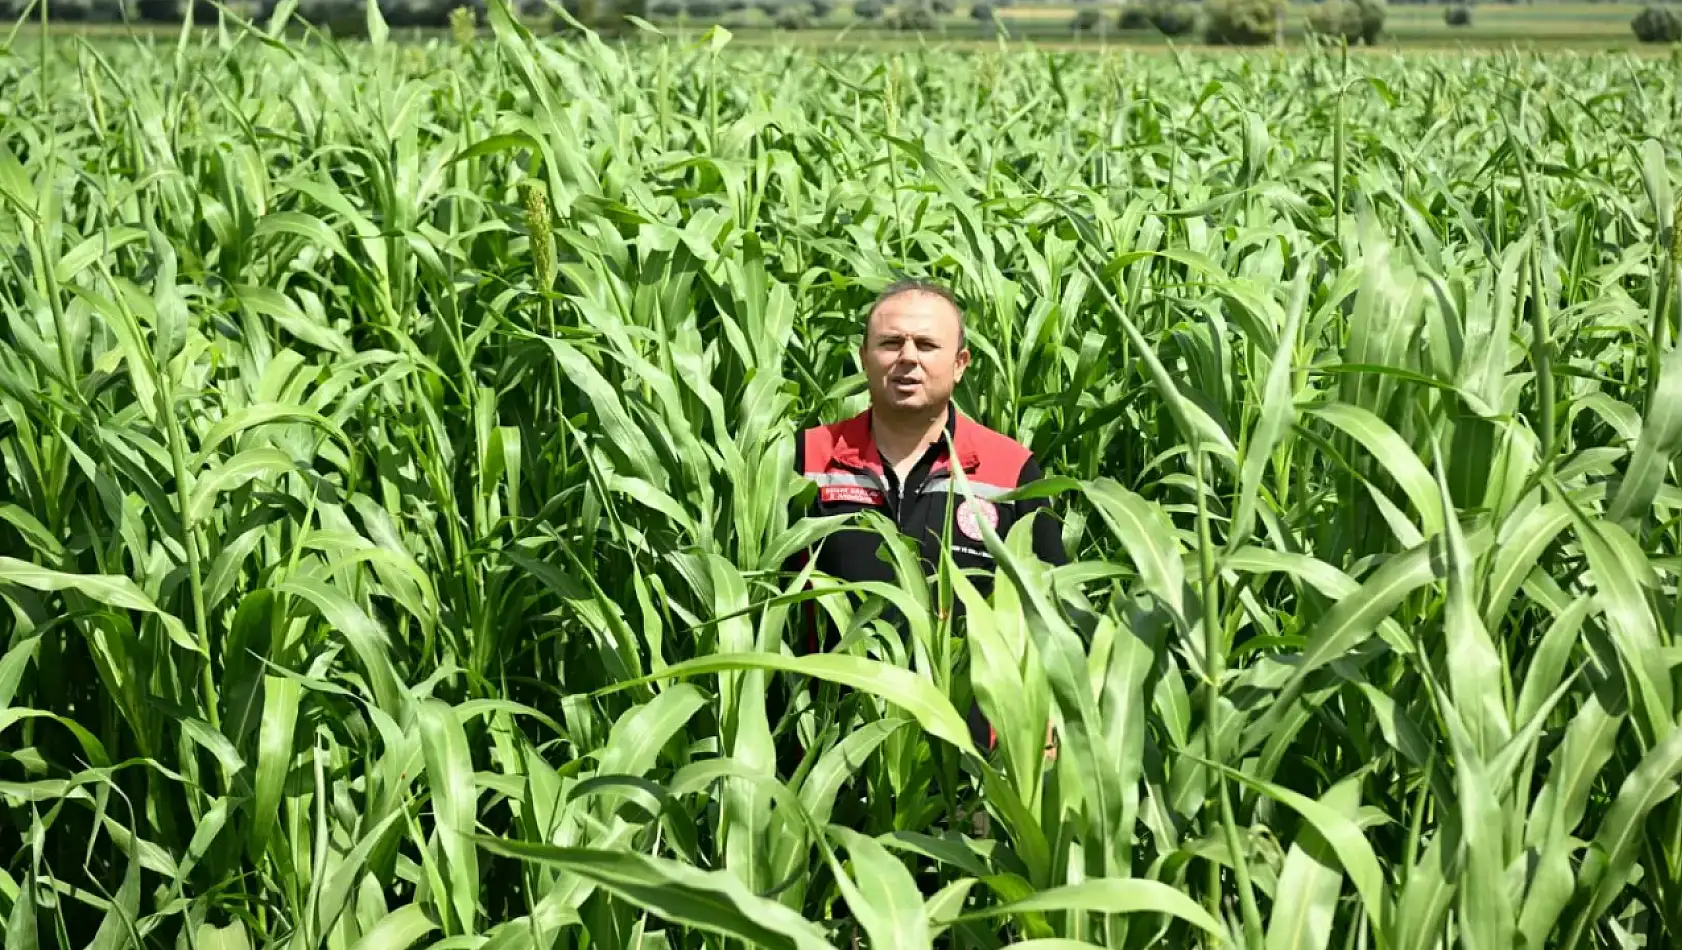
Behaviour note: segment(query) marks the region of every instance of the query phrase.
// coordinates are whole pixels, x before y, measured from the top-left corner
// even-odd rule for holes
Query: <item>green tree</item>
[[[1191,34],[1197,29],[1199,14],[1197,4],[1159,0],[1148,8],[1149,22],[1163,35],[1173,37]]]
[[[137,18],[145,21],[179,23],[190,7],[193,22],[197,24],[214,24],[219,16],[215,6],[202,0],[133,0],[132,11]],[[61,5],[57,2],[52,2],[52,16],[57,17]],[[113,7],[121,6],[116,4],[107,4]]]
[[[1386,12],[1385,4],[1378,0],[1329,0],[1310,13],[1309,25],[1314,32],[1334,37],[1341,36],[1352,45],[1362,43],[1373,46],[1381,36]]]
[[[1631,27],[1638,40],[1644,43],[1674,43],[1682,41],[1682,16],[1669,6],[1656,6],[1650,5],[1645,8],[1632,20]]]
[[[1213,45],[1264,45],[1275,41],[1284,9],[1283,0],[1210,0],[1206,4],[1205,41]]]
[[[91,0],[55,0],[50,4],[49,17],[50,21],[80,21],[101,19],[100,10]],[[29,0],[10,0],[10,2],[0,2],[0,20],[10,21],[22,16],[25,7],[29,5]],[[37,21],[42,11],[38,1],[30,13],[31,21]],[[0,22],[0,36],[4,36],[4,30],[11,25],[7,22]],[[114,13],[119,8],[113,3],[109,9]]]
[[[916,32],[933,31],[937,25],[934,11],[927,0],[906,0],[900,4],[893,19],[893,27],[897,30],[908,32]]]

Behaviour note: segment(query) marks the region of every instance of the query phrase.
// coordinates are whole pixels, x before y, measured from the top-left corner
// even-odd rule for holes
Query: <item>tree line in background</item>
[[[1153,30],[1169,37],[1200,37],[1211,45],[1262,45],[1282,39],[1287,0],[1128,0],[1113,19],[1120,32]],[[856,19],[906,31],[935,30],[940,19],[958,13],[956,0],[905,0],[890,7],[882,0],[854,0],[849,10],[835,0],[654,0],[648,9],[655,19],[717,21],[730,14],[760,9],[779,29],[808,29],[840,11]],[[1315,9],[1307,15],[1307,30],[1320,36],[1343,39],[1352,45],[1377,45],[1383,37],[1388,3],[1425,4],[1434,0],[1312,0]],[[1650,5],[1632,20],[1632,31],[1642,43],[1682,43],[1682,15],[1671,5]],[[1075,0],[1077,8],[1068,25],[1074,33],[1088,34],[1102,31],[1109,21],[1093,0]],[[967,13],[989,33],[997,26],[996,11],[1011,6],[1013,0],[974,0]],[[1473,25],[1473,0],[1436,0],[1446,4],[1443,17],[1446,25],[1457,29]],[[1503,0],[1514,5],[1522,0]]]
[[[958,0],[853,0],[849,5],[841,0],[557,0],[569,17],[559,17],[544,0],[526,0],[515,7],[522,16],[560,33],[577,29],[573,21],[602,33],[624,31],[628,17],[719,22],[729,15],[758,10],[779,30],[811,29],[840,12],[857,20],[905,32],[936,31],[942,18],[959,14]],[[1113,23],[1120,32],[1153,30],[1171,38],[1200,38],[1210,45],[1263,45],[1283,40],[1287,0],[1132,0],[1123,4]],[[190,14],[196,23],[215,23],[218,5],[207,0],[51,0],[50,17],[60,21],[158,22],[178,23]],[[1313,0],[1314,10],[1306,17],[1309,32],[1355,44],[1377,45],[1384,34],[1386,0]],[[474,29],[483,21],[484,0],[378,0],[383,17],[394,27]],[[364,0],[298,0],[297,18],[327,28],[337,37],[358,36],[366,29]],[[1630,23],[1636,38],[1645,43],[1682,43],[1682,17],[1671,4],[1646,6]],[[1067,25],[1074,34],[1103,33],[1110,22],[1092,0],[1075,0],[1078,7]],[[1012,0],[973,0],[966,14],[991,36],[998,26],[997,10],[1010,6]],[[225,0],[223,5],[239,14],[265,20],[273,14],[280,0]],[[1474,19],[1470,0],[1448,0],[1443,19],[1449,27],[1470,27]],[[0,19],[39,16],[40,0],[0,0]],[[1393,0],[1400,3],[1424,3],[1432,0]]]
[[[195,23],[214,24],[218,17],[218,4],[205,0],[50,0],[49,16],[52,21],[180,23],[189,13]],[[390,26],[440,28],[452,25],[452,14],[461,9],[470,12],[477,23],[484,23],[485,0],[378,0],[381,14]],[[366,30],[365,0],[297,0],[296,18],[332,29],[336,36],[354,35]],[[647,17],[647,0],[565,0],[560,4],[570,12],[605,21],[629,14]],[[221,6],[240,16],[264,22],[276,12],[280,0],[218,0]],[[0,19],[39,18],[41,0],[0,0]],[[513,5],[524,18],[541,21],[554,15],[544,0],[514,0]]]

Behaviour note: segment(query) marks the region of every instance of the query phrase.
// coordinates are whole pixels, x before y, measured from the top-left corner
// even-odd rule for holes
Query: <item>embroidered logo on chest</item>
[[[848,485],[830,485],[820,489],[820,502],[843,502],[877,506],[886,505],[886,496],[881,492],[860,486]]]
[[[989,527],[996,531],[999,520],[997,508],[992,502],[977,498],[971,498],[962,503],[958,509],[956,517],[956,526],[962,534],[974,540],[983,540],[983,534],[980,524],[984,520]]]

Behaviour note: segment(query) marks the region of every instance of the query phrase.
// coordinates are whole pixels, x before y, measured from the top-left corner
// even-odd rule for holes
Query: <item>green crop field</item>
[[[9,950],[370,950],[1223,947],[1256,950],[1584,949],[1682,946],[1682,479],[1682,244],[1675,235],[1682,60],[1621,54],[1053,53],[1015,50],[805,51],[728,42],[535,38],[497,2],[477,35],[337,44],[253,26],[95,43],[23,28],[0,57],[0,944]],[[904,272],[952,281],[966,303],[975,364],[958,391],[961,410],[1034,448],[1072,563],[1049,570],[1019,533],[985,540],[1000,568],[989,598],[947,561],[926,577],[911,547],[877,521],[898,584],[854,587],[786,567],[839,525],[801,515],[813,488],[791,472],[793,432],[861,408],[860,320],[875,291]],[[962,718],[974,698],[998,730],[996,749],[975,748]],[[814,619],[839,636],[831,653],[796,650]]]

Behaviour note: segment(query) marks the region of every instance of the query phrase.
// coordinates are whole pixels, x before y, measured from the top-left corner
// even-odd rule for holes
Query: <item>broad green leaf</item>
[[[209,520],[220,495],[258,478],[279,478],[294,470],[295,466],[288,456],[273,448],[261,447],[244,450],[213,469],[204,477],[195,481],[187,515],[189,523],[200,524]]]
[[[1396,482],[1412,503],[1421,520],[1421,531],[1427,539],[1443,530],[1444,508],[1429,470],[1409,446],[1388,424],[1368,410],[1356,405],[1334,402],[1311,409],[1310,414],[1336,427],[1358,441]]]
[[[259,730],[257,759],[249,836],[252,856],[261,857],[276,819],[286,778],[292,766],[297,720],[301,696],[301,687],[298,681],[288,677],[268,675],[263,678],[263,707]]]
[[[132,855],[128,860],[122,883],[110,904],[88,950],[111,950],[131,946],[139,936],[140,912],[141,861]]]
[[[848,853],[853,875],[864,903],[852,909],[867,933],[873,946],[903,947],[912,950],[931,947],[932,939],[921,896],[915,881],[905,866],[876,840],[846,827],[831,825],[828,832],[838,838]]]
[[[1640,547],[1615,523],[1589,518],[1572,505],[1575,534],[1583,546],[1605,618],[1624,665],[1632,677],[1652,740],[1662,741],[1674,727],[1674,695],[1669,671],[1659,652],[1658,624],[1641,589],[1651,583],[1652,569]]]
[[[763,653],[734,653],[702,657],[669,666],[660,673],[613,687],[606,692],[613,692],[646,682],[745,670],[779,670],[843,685],[878,697],[910,714],[926,732],[955,746],[959,751],[976,754],[963,719],[930,681],[906,669],[852,655],[832,654],[793,656]]]
[[[1310,822],[1303,825],[1285,858],[1269,918],[1265,950],[1324,950],[1330,942],[1343,871],[1334,850]],[[1359,804],[1359,782],[1347,779],[1335,785],[1317,802],[1347,819],[1352,819]]]
[[[384,710],[395,716],[404,708],[406,697],[397,684],[387,651],[389,638],[383,628],[360,607],[339,590],[316,579],[297,577],[275,587],[277,593],[299,597],[314,607],[328,625],[344,637],[361,663],[364,673],[371,682],[375,699]]]
[[[1294,358],[1302,318],[1306,309],[1307,280],[1299,279],[1295,284],[1292,301],[1263,385],[1259,417],[1242,446],[1241,482],[1237,507],[1228,544],[1229,551],[1248,540],[1252,531],[1256,500],[1272,454],[1296,421],[1293,380]]]
[[[1480,760],[1488,762],[1513,733],[1508,705],[1509,685],[1493,643],[1476,610],[1476,593],[1473,583],[1473,566],[1458,519],[1449,519],[1442,534],[1447,574],[1447,600],[1443,616],[1446,666],[1454,707],[1445,714],[1459,717]],[[1444,507],[1453,508],[1445,470],[1438,462],[1437,482]]]
[[[449,893],[439,904],[451,906],[455,925],[468,933],[476,932],[477,926],[480,881],[477,851],[472,841],[476,833],[477,795],[473,780],[473,766],[464,729],[450,708],[434,698],[415,706],[438,831],[437,839],[442,847],[442,859],[447,870]]]
[[[352,946],[352,950],[405,950],[437,928],[419,904],[407,904],[385,916]]]
[[[1361,584],[1358,591],[1340,600],[1315,623],[1308,633],[1306,645],[1287,682],[1266,712],[1246,731],[1243,748],[1252,748],[1269,737],[1310,674],[1353,649],[1370,636],[1383,620],[1409,595],[1434,580],[1438,567],[1433,564],[1434,542],[1427,542],[1388,561]],[[1491,535],[1486,527],[1480,525],[1465,532],[1465,548],[1468,558],[1480,557],[1491,545]]]
[[[275,424],[305,424],[313,426],[336,439],[340,444],[349,449],[351,445],[349,438],[339,427],[318,413],[303,406],[269,403],[244,406],[217,421],[200,439],[199,448],[191,463],[193,470],[202,469],[224,441],[259,427]]]
[[[1584,920],[1599,920],[1628,880],[1643,836],[1646,818],[1656,806],[1674,796],[1679,788],[1675,777],[1682,768],[1682,730],[1672,730],[1665,740],[1648,752],[1620,786],[1602,825],[1592,842],[1588,865],[1580,874],[1580,880],[1592,888],[1591,902],[1584,912]]]
[[[206,923],[199,927],[196,936],[197,946],[203,950],[251,950],[250,938],[243,922],[236,919],[223,926]]]
[[[1028,912],[1080,910],[1111,914],[1158,913],[1178,918],[1219,937],[1224,937],[1225,929],[1203,909],[1182,892],[1160,882],[1147,879],[1126,879],[1100,878],[1041,891],[1025,898],[961,915],[953,921],[979,920]]]
[[[1290,808],[1302,817],[1334,854],[1362,898],[1363,909],[1377,934],[1388,934],[1391,901],[1377,856],[1357,825],[1349,816],[1342,794],[1318,801],[1272,783],[1250,777],[1240,771],[1222,767],[1227,776]]]
[[[653,913],[662,919],[766,947],[799,950],[829,950],[820,930],[788,908],[750,893],[730,872],[700,870],[675,861],[631,852],[561,847],[480,836],[476,841],[485,850],[522,861],[552,865],[587,879],[633,907]]]
[[[1608,519],[1631,529],[1647,514],[1666,476],[1672,461],[1682,449],[1682,345],[1672,345],[1663,356],[1658,381],[1651,394],[1648,411],[1641,428],[1641,434],[1612,504],[1607,513]],[[1682,292],[1672,287],[1671,293]]]
[[[203,655],[202,647],[193,640],[180,620],[158,608],[132,580],[123,576],[70,574],[51,570],[10,557],[0,556],[0,584],[15,584],[41,591],[59,591],[72,590],[102,604],[120,609],[139,611],[157,616],[172,642],[183,649]]]

